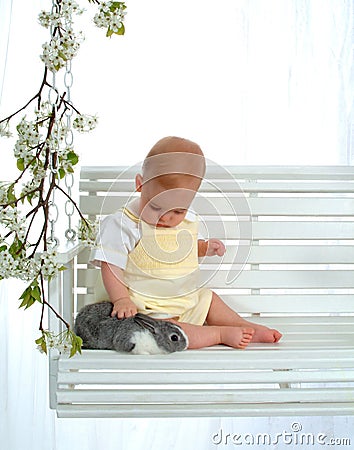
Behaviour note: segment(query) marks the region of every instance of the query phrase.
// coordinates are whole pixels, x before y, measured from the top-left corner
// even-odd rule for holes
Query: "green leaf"
[[[63,52],[59,51],[58,54],[64,61],[67,61],[67,57],[66,56]]]
[[[29,297],[31,298],[29,299],[25,308],[26,309],[27,309],[32,306],[35,302],[35,299],[33,297]]]
[[[71,151],[67,153],[67,158],[71,163],[72,165],[76,165],[78,163],[79,159],[78,155],[75,152]]]
[[[125,6],[124,2],[112,2],[111,9],[113,12],[116,9],[120,8],[125,9],[126,9],[126,4]]]
[[[64,169],[62,168],[60,168],[59,171],[59,175],[60,179],[63,179],[64,178],[66,173]]]
[[[18,170],[23,171],[24,171],[25,167],[24,163],[24,159],[23,158],[19,158],[17,161],[17,166]]]
[[[14,259],[16,259],[20,257],[22,252],[21,251],[24,247],[23,242],[21,241],[16,237],[13,242],[11,246],[9,248],[9,252]]]
[[[70,358],[74,356],[76,353],[76,349],[74,345],[71,347],[70,354],[69,358],[70,356]]]
[[[114,33],[112,29],[110,28],[108,28],[106,35],[106,37],[111,37],[113,34]]]
[[[41,290],[39,286],[38,285],[38,281],[34,280],[25,290],[22,294],[20,298],[20,301],[22,298],[22,301],[19,307],[19,308],[23,307],[26,309],[33,305],[36,301],[42,303],[41,294]]]
[[[76,336],[73,332],[72,335],[72,341],[71,343],[72,345],[70,353],[70,358],[74,356],[77,353],[81,354],[81,349],[83,341],[82,340],[79,336]]]
[[[32,200],[34,196],[34,194],[28,194],[26,197],[30,205],[32,206]]]
[[[14,191],[14,184],[13,184],[8,188],[7,195],[7,199],[9,204],[14,203],[15,203],[17,199],[16,198]]]
[[[26,292],[27,290],[22,294],[23,295],[19,298],[24,300],[20,304],[19,308],[23,307],[27,307],[28,302],[29,302],[31,297],[30,292]]]
[[[40,346],[43,352],[47,354],[47,347],[45,335],[42,335],[41,337],[35,340],[35,343]]]
[[[8,248],[7,247],[6,245],[2,245],[1,247],[0,245],[0,252],[4,251]]]
[[[40,286],[37,286],[32,289],[32,291],[31,296],[36,300],[40,302],[41,302],[41,291],[39,287]]]
[[[125,28],[123,22],[121,28],[119,28],[117,32],[114,34],[120,35],[124,35],[125,33]]]

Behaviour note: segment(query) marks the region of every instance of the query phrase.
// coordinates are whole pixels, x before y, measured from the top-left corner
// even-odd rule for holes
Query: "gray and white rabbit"
[[[138,313],[134,316],[128,318],[120,319],[110,316],[113,309],[113,303],[106,301],[101,302],[88,305],[82,308],[76,317],[74,329],[75,333],[83,339],[83,347],[93,349],[106,349],[115,350],[121,352],[129,352],[133,354],[165,354],[185,350],[188,346],[188,338],[182,329],[177,325],[167,321],[154,319],[146,315]]]

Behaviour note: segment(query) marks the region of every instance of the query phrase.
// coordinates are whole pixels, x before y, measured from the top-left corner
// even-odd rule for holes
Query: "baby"
[[[218,255],[222,256],[225,252],[225,245],[218,239],[203,240],[198,238],[198,217],[188,209],[198,190],[205,172],[205,159],[202,151],[196,143],[177,137],[166,137],[156,143],[144,161],[142,174],[136,174],[136,190],[141,196],[133,200],[126,207],[107,217],[101,223],[98,248],[93,251],[91,262],[101,268],[103,282],[113,307],[112,315],[121,318],[132,316],[140,312],[159,319],[172,321],[178,324],[188,336],[189,348],[199,348],[220,344],[242,349],[251,342],[278,342],[282,335],[276,330],[246,321],[224,303],[216,293],[200,286],[198,263],[198,257]]]

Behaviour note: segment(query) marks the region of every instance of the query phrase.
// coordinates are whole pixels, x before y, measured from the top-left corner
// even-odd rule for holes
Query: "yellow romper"
[[[127,265],[124,271],[125,281],[128,287],[131,300],[136,304],[138,311],[156,318],[174,318],[179,321],[203,326],[209,310],[213,291],[200,287],[198,257],[198,224],[185,219],[177,226],[173,228],[155,227],[141,220],[126,208],[122,211],[132,220],[141,226],[142,236],[135,248],[129,253]]]

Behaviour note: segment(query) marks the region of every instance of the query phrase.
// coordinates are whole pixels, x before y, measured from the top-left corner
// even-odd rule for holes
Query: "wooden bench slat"
[[[352,313],[353,295],[339,294],[298,294],[275,294],[271,295],[265,294],[246,295],[238,294],[226,294],[217,290],[216,291],[227,304],[241,314],[269,314],[272,318],[277,315],[300,314],[308,315],[312,317],[321,313],[322,320],[325,320],[324,315],[331,313],[333,319],[333,315],[342,314],[344,315]]]
[[[97,368],[97,370],[110,368],[112,370],[148,370],[208,370],[212,368],[220,370],[232,370],[303,369],[339,369],[352,368],[354,363],[354,349],[338,348],[330,353],[326,348],[321,349],[315,348],[307,349],[305,345],[300,348],[293,348],[284,344],[273,345],[265,344],[261,346],[251,344],[246,351],[217,347],[178,353],[171,355],[133,355],[107,351],[83,350],[83,356],[76,356],[69,359],[59,358],[59,371],[72,369],[76,370]]]
[[[211,286],[216,289],[228,289],[232,288],[245,289],[306,289],[335,289],[354,288],[354,270],[332,270],[328,271],[324,270],[243,270],[240,274],[237,265],[235,269],[223,269],[222,267],[216,270],[206,269],[201,271],[200,286]],[[78,286],[86,287],[95,287],[100,272],[96,269],[86,269],[78,271]]]
[[[99,416],[103,418],[135,418],[148,417],[152,418],[179,417],[256,417],[283,416],[292,416],[296,415],[307,416],[333,416],[338,415],[345,416],[353,414],[354,406],[354,402],[336,403],[321,402],[314,404],[295,403],[283,404],[276,403],[268,404],[244,404],[235,406],[226,404],[215,404],[207,406],[189,405],[139,405],[139,408],[132,409],[129,405],[108,405],[104,404],[98,405],[58,405],[57,413],[59,418],[73,417],[74,418],[96,418],[99,410]]]
[[[352,245],[301,245],[288,245],[259,245],[255,246],[233,245],[227,245],[227,249],[225,255],[221,258],[217,256],[202,258],[201,263],[207,267],[210,264],[227,264],[234,263],[238,254],[245,254],[248,250],[249,254],[247,260],[247,264],[334,264],[354,264],[354,246]]]
[[[197,370],[164,371],[164,384],[169,385],[173,385],[177,383],[199,386],[205,384],[214,385],[237,384],[246,385],[258,383],[266,384],[293,383],[321,383],[325,380],[326,383],[334,383],[339,382],[346,383],[354,381],[354,370],[334,370],[330,371],[326,370],[305,371],[287,370],[262,370],[264,369],[250,371],[232,370],[223,371],[210,369],[205,371]],[[135,370],[105,371],[104,369],[99,372],[99,383],[103,385],[141,385],[145,386],[151,384],[161,385],[161,371]],[[76,371],[65,370],[58,372],[58,384],[62,385],[73,384],[97,384],[98,380],[98,376],[93,372],[80,367],[80,372]]]
[[[192,385],[196,388],[206,384],[211,386],[214,384],[219,387],[226,384],[238,385],[261,384],[298,383],[319,383],[354,382],[354,370],[342,371],[305,371],[301,372],[293,370],[287,371],[259,370],[261,371],[219,371],[215,370],[203,371],[178,371],[180,372],[169,371],[160,372],[123,370],[119,371],[100,371],[98,376],[96,372],[83,371],[79,372],[67,371],[62,371],[58,373],[58,385],[76,384],[87,385],[102,385],[102,389],[106,389],[106,385],[113,385],[122,389],[126,385],[131,387],[134,385],[142,385],[142,380],[147,385],[175,385],[179,383],[188,385]]]
[[[216,288],[229,288],[270,289],[320,289],[341,289],[354,287],[354,272],[351,270],[259,270],[243,270],[240,274],[238,270],[225,270],[219,269],[218,271],[212,270],[201,270],[201,280],[208,281],[207,285]]]
[[[251,233],[247,232],[247,236],[242,236],[243,240],[246,238],[256,240],[273,240],[279,242],[282,246],[287,243],[282,240],[289,240],[304,241],[303,244],[308,240],[314,241],[327,240],[339,240],[343,241],[350,240],[354,241],[354,222],[348,221],[300,221],[292,222],[280,220],[273,220],[269,221],[258,221],[252,223]],[[240,235],[239,227],[238,223],[228,221],[224,220],[220,225],[220,219],[210,218],[204,218],[201,227],[201,233],[204,238],[211,236],[224,240],[234,241],[238,242]],[[87,262],[85,255],[89,256],[89,250],[86,250],[79,262]],[[329,244],[326,242],[321,245]],[[241,223],[242,227],[245,224]]]
[[[273,220],[269,221],[258,221],[252,223],[252,238],[255,240],[304,240],[334,240],[338,239],[343,240],[348,239],[353,240],[354,226],[354,222],[338,222],[334,221],[328,222],[322,222],[314,220],[308,222],[302,221],[297,222],[280,221]],[[223,222],[223,227],[227,227],[227,222]],[[225,235],[229,238],[231,232]]]
[[[354,193],[354,180],[342,181],[331,181],[312,183],[314,182],[297,182],[295,181],[291,184],[281,181],[277,182],[261,181],[239,181],[234,178],[229,180],[203,180],[198,192],[207,193],[223,192],[266,193],[317,193],[321,194],[332,193]],[[120,193],[125,192],[130,193],[134,192],[136,188],[134,179],[117,179],[119,180],[107,181],[98,180],[96,181],[80,181],[79,187],[81,192],[95,195],[108,192],[113,193],[115,192]]]
[[[124,404],[129,403],[132,405],[147,404],[151,403],[156,404],[184,404],[187,402],[191,404],[195,403],[200,404],[227,403],[236,405],[244,403],[295,402],[312,402],[314,403],[323,401],[334,402],[354,402],[354,392],[346,388],[339,388],[335,390],[319,388],[273,389],[268,388],[266,389],[222,389],[218,388],[200,389],[148,389],[130,389],[125,386],[125,389],[117,390],[119,389],[101,391],[100,389],[92,390],[58,390],[57,396],[59,403],[64,403],[73,402],[80,403],[84,402],[89,403],[102,403],[106,402],[116,404]]]
[[[275,314],[282,314],[301,313],[313,316],[317,314],[321,314],[320,319],[324,320],[323,315],[331,313],[340,314],[351,312],[354,299],[353,295],[338,294],[296,295],[297,294],[282,295],[278,294],[270,295],[263,294],[259,295],[226,294],[215,290],[228,305],[239,312],[240,315],[249,314],[271,314],[273,319]],[[95,294],[78,294],[78,310],[87,304],[93,303],[98,300],[107,300],[107,297],[101,297],[98,299]]]
[[[219,179],[234,177],[242,179],[248,179],[267,180],[267,179],[278,180],[354,180],[354,171],[352,166],[341,165],[337,166],[282,166],[272,165],[268,166],[262,165],[258,166],[254,165],[222,166],[208,161],[206,174],[206,178]],[[122,166],[82,166],[81,171],[80,178],[89,180],[106,179],[110,179],[115,180],[118,176],[122,179],[127,178],[134,179],[136,174],[141,168],[141,162],[130,167]]]
[[[296,415],[307,416],[333,416],[338,415],[345,416],[353,414],[354,406],[354,402],[337,403],[328,403],[323,402],[314,404],[306,403],[295,403],[283,404],[276,403],[268,404],[244,404],[235,406],[226,404],[215,404],[207,406],[189,405],[141,405],[133,409],[128,405],[108,405],[104,404],[98,405],[58,405],[57,413],[59,418],[73,417],[74,418],[96,418],[99,410],[99,416],[103,418],[135,418],[148,417],[152,418],[195,417],[258,417],[281,416],[292,416]]]
[[[318,216],[333,217],[354,216],[354,199],[350,198],[291,198],[246,198],[243,196],[234,196],[230,195],[213,199],[213,205],[207,197],[197,196],[192,203],[191,208],[197,211],[201,215],[209,215],[254,216]],[[80,198],[80,208],[84,214],[101,214],[105,215],[113,213],[130,202],[134,196],[124,194],[117,196],[86,196]]]

